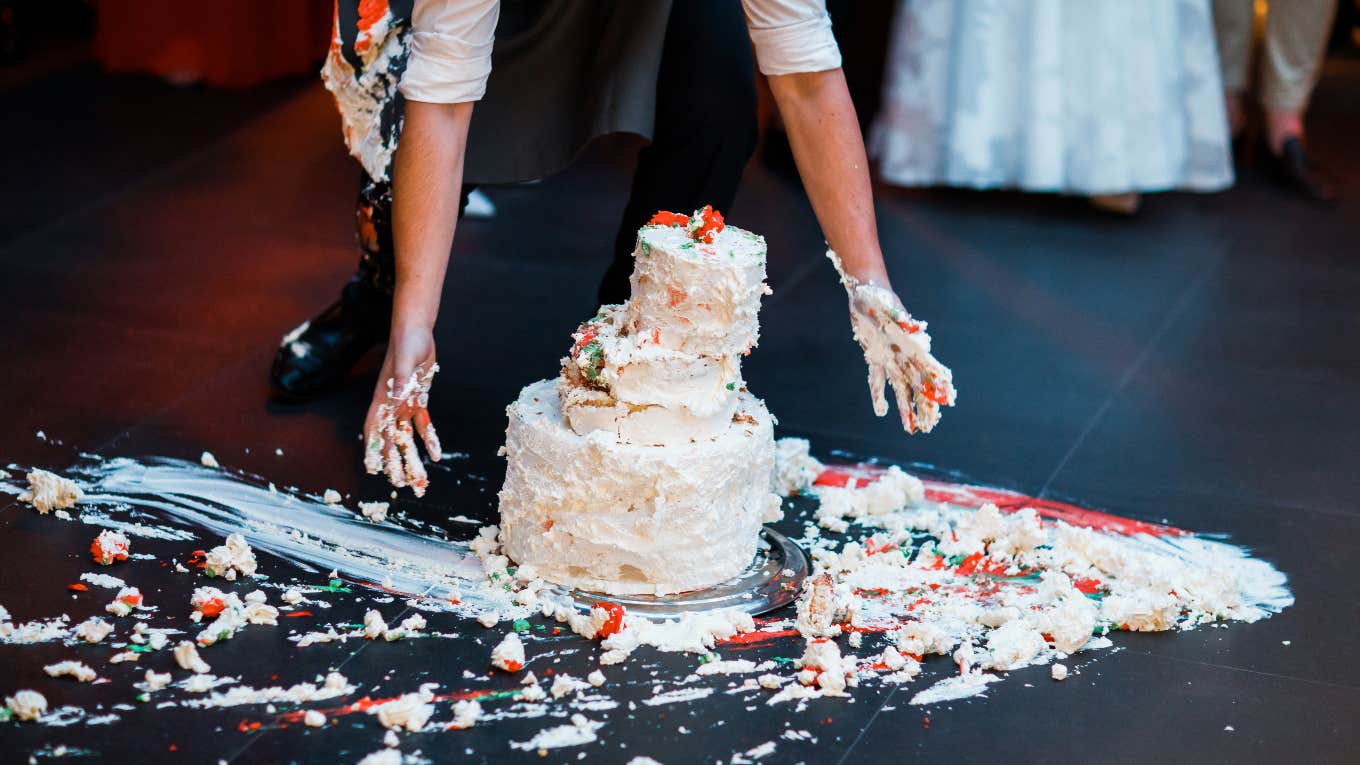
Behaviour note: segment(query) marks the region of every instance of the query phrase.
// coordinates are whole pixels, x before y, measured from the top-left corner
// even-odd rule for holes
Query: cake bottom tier
[[[741,392],[737,417],[729,429],[715,438],[667,446],[621,444],[605,430],[579,436],[564,421],[555,380],[543,380],[526,387],[510,408],[506,440],[507,474],[500,496],[500,524],[503,549],[517,565],[532,565],[538,577],[577,588],[614,594],[671,594],[716,585],[738,574],[754,557],[761,523],[778,519],[781,499],[771,491],[774,454],[772,420],[762,401]]]

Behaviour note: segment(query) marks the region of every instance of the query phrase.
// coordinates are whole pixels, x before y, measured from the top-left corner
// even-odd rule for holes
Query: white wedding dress
[[[889,53],[882,110],[873,127],[870,144],[883,180],[898,185],[1006,188],[1091,195],[1183,189],[1213,192],[1230,186],[1233,178],[1219,64],[1208,0],[900,0]]]

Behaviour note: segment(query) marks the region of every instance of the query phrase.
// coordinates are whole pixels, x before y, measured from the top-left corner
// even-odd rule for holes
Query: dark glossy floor
[[[952,470],[976,480],[1206,532],[1223,532],[1288,573],[1298,604],[1266,622],[1171,635],[1121,635],[1123,649],[1076,662],[1087,671],[1059,685],[1041,671],[996,686],[988,698],[921,709],[907,706],[908,692],[868,687],[850,701],[823,701],[806,711],[747,709],[731,696],[614,716],[603,745],[554,751],[546,761],[623,762],[642,753],[667,763],[724,761],[792,726],[814,732],[816,743],[782,744],[767,761],[996,760],[1353,761],[1360,713],[1360,578],[1360,241],[1360,65],[1335,61],[1315,98],[1313,146],[1350,185],[1342,207],[1322,212],[1282,196],[1249,171],[1228,194],[1155,196],[1129,221],[1091,213],[1079,200],[962,193],[883,191],[878,212],[893,278],[911,311],[931,322],[938,357],[953,368],[961,399],[933,435],[905,438],[895,418],[873,418],[843,299],[797,184],[754,164],[730,220],[768,236],[773,296],[764,303],[762,344],[745,365],[748,383],[777,413],[783,433],[809,436],[820,455],[836,449]],[[282,484],[380,497],[383,487],[361,473],[357,434],[377,363],[370,358],[345,391],[303,408],[267,403],[266,370],[278,337],[330,300],[353,266],[352,203],[358,169],[344,154],[329,97],[310,81],[245,94],[178,90],[140,79],[108,80],[80,67],[4,92],[4,187],[0,192],[0,353],[8,362],[1,384],[0,461],[64,468],[81,452],[196,458],[201,450]],[[485,492],[438,481],[427,501],[401,503],[411,514],[492,516],[504,406],[526,382],[554,374],[569,331],[588,314],[628,181],[626,141],[591,153],[567,174],[536,186],[491,190],[500,216],[461,227],[438,335],[443,369],[431,404],[448,449],[470,453],[468,470],[487,476]],[[377,747],[382,732],[370,717],[319,734],[301,727],[241,734],[236,725],[258,713],[239,709],[218,716],[141,708],[112,728],[0,725],[0,759],[13,762],[46,744],[80,745],[105,757],[248,762],[353,761]],[[84,569],[89,533],[10,506],[0,511],[0,602],[24,619],[68,609],[79,619],[95,606],[67,600],[64,584]],[[468,639],[354,647],[344,666],[350,677],[454,677],[487,661],[478,628],[448,620],[443,629],[468,631]],[[299,652],[278,631],[258,630],[211,650],[217,668],[257,679],[286,663],[304,675],[336,663],[335,654]],[[0,646],[1,690],[38,686],[56,702],[125,700],[126,690],[48,680],[39,670],[48,650]],[[504,738],[526,738],[544,725],[532,719],[419,740],[426,757],[494,762],[512,760]],[[649,696],[646,672],[674,660],[652,657],[618,696]],[[157,602],[182,602],[185,592],[147,580]],[[526,220],[538,227],[534,246],[523,236]]]

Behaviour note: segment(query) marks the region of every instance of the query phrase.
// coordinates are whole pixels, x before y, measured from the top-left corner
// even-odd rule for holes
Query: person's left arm
[[[893,387],[904,426],[909,433],[931,430],[939,418],[939,405],[952,405],[955,397],[950,372],[930,355],[930,340],[923,323],[912,319],[893,290],[885,266],[877,230],[868,162],[857,118],[841,66],[840,56],[823,0],[743,0],[760,70],[766,74],[806,191],[848,295],[853,332],[865,353],[875,413],[886,415],[885,382]]]

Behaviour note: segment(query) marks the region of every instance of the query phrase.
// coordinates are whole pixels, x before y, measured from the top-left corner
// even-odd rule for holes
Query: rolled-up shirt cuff
[[[824,71],[839,68],[842,62],[840,51],[832,30],[830,17],[824,14],[787,26],[764,28],[750,28],[750,34],[760,71],[766,75],[777,75]]]
[[[478,101],[484,96],[492,65],[491,55],[493,42],[471,43],[453,36],[423,31],[412,32],[411,53],[400,84],[400,91],[407,100],[432,103],[458,103]]]

